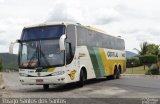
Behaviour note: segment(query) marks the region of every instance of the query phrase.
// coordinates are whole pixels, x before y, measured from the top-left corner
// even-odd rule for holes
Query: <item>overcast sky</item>
[[[126,50],[133,51],[133,48],[139,48],[139,44],[145,41],[147,41],[150,43],[160,44],[160,0],[0,0],[0,52],[8,52],[9,43],[19,38],[20,38],[21,32],[24,26],[27,26],[33,24],[42,23],[46,21],[72,21],[81,23],[83,25],[90,25],[99,28],[103,30],[107,33],[111,35],[117,36],[121,36],[125,40],[126,46]]]

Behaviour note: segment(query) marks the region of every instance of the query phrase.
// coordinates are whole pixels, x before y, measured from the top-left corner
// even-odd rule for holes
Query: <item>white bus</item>
[[[126,68],[125,57],[125,47],[124,40],[118,37],[111,36],[91,27],[87,26],[83,26],[79,24],[69,23],[46,23],[42,24],[33,26],[25,27],[22,32],[21,37],[17,42],[19,43],[19,62],[18,60],[19,66],[19,72],[20,80],[21,84],[26,85],[43,85],[43,89],[48,89],[50,84],[63,84],[75,82],[80,86],[83,86],[85,81],[89,79],[107,77],[115,79],[119,78],[120,74],[124,72]]]

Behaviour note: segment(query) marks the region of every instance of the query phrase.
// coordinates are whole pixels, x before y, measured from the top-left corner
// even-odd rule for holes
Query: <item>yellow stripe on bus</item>
[[[56,68],[48,68],[48,72],[53,72],[55,69]]]
[[[125,59],[114,60],[112,59],[113,60],[108,60],[105,52],[103,48],[99,48],[100,55],[102,60],[103,65],[105,69],[103,70],[105,70],[105,74],[108,76],[109,75],[113,75],[114,71],[115,64],[116,65],[117,65],[118,68],[118,65],[121,65],[122,71],[123,73],[124,67]]]
[[[109,73],[109,68],[108,70],[109,66],[108,68],[107,58],[105,52],[103,48],[99,48],[100,55],[102,60],[103,65],[105,69],[103,70],[105,70],[105,74],[108,75]]]

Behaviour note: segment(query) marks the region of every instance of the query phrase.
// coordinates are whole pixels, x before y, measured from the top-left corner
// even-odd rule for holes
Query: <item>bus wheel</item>
[[[81,70],[80,75],[80,79],[78,83],[77,83],[79,87],[83,87],[84,85],[85,80],[86,82],[86,77],[84,72],[85,71]]]
[[[43,87],[44,91],[45,90],[49,89],[49,84],[44,84]]]
[[[117,74],[117,79],[121,78],[120,77],[120,69],[116,70],[118,71]]]
[[[113,79],[119,79],[120,77],[120,70],[118,69],[117,68],[114,72]]]

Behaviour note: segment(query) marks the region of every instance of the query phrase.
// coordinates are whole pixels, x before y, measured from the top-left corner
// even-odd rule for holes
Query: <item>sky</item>
[[[77,22],[83,25],[92,26],[100,29],[104,31],[108,34],[115,36],[121,36],[125,41],[126,50],[130,51],[135,52],[134,48],[138,48],[141,43],[145,41],[156,44],[160,44],[160,0],[0,0],[0,52],[8,52],[9,48],[9,44],[17,39],[19,39],[21,34],[22,29],[26,26],[45,22],[58,21],[66,21]],[[17,49],[18,44],[15,48]]]

